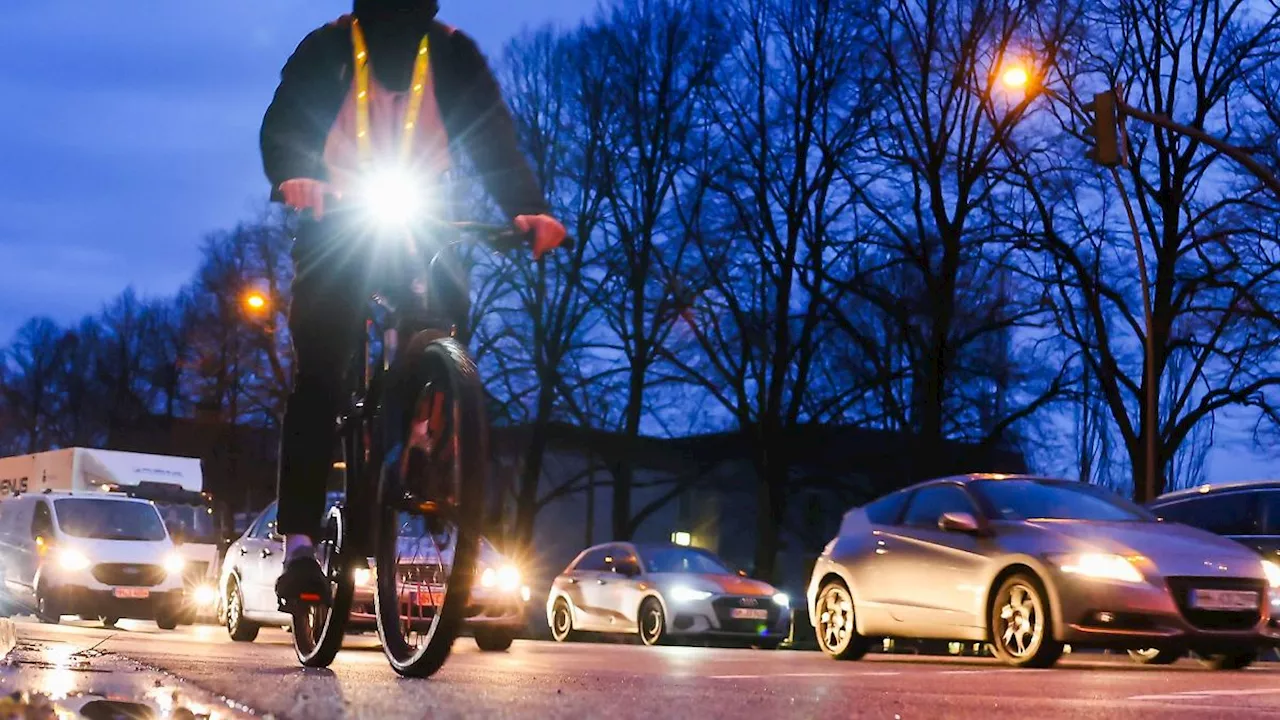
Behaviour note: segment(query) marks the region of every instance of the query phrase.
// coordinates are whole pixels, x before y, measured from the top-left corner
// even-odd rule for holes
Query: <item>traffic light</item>
[[[1111,90],[1094,94],[1093,101],[1083,106],[1084,111],[1091,116],[1091,126],[1085,133],[1093,138],[1093,148],[1086,152],[1087,157],[1100,165],[1108,167],[1126,164],[1127,159],[1122,145],[1116,91]]]

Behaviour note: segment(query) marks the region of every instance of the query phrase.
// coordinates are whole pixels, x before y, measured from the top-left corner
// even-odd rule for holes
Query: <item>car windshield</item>
[[[671,548],[640,548],[646,570],[651,573],[733,574],[722,561],[708,551],[694,548],[680,547]]]
[[[166,538],[165,526],[155,508],[148,503],[119,500],[76,498],[56,500],[53,504],[58,524],[63,532],[74,537],[109,540],[142,541],[160,541]]]
[[[1056,519],[1063,520],[1140,522],[1153,521],[1154,517],[1141,508],[1106,490],[1088,484],[1075,482],[1022,479],[984,480],[972,482],[968,485],[983,502],[990,516],[997,519],[1017,521],[1022,520]]]
[[[168,503],[155,503],[170,533],[186,542],[201,543],[212,543],[217,541],[218,531],[211,508],[203,505]]]

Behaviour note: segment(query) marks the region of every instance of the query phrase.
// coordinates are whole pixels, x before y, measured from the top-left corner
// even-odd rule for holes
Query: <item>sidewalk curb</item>
[[[9,618],[0,618],[0,659],[7,658],[15,648],[17,643],[17,635],[15,623]]]

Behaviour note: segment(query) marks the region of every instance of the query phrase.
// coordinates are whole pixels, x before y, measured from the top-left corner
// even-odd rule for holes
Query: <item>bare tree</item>
[[[1162,129],[1129,123],[1128,171],[1123,172],[1127,193],[1131,193],[1151,287],[1152,327],[1145,327],[1132,238],[1111,186],[1077,156],[1061,157],[1061,147],[1026,154],[1025,185],[1045,253],[1044,276],[1052,292],[1059,331],[1079,347],[1130,461],[1135,498],[1145,500],[1147,434],[1156,432],[1157,494],[1165,488],[1170,464],[1194,433],[1227,407],[1256,407],[1271,423],[1277,419],[1275,387],[1280,384],[1277,265],[1274,223],[1266,223],[1268,205],[1255,179],[1242,177],[1223,157],[1198,141]],[[1174,118],[1230,142],[1238,118],[1261,118],[1248,96],[1248,79],[1275,67],[1280,15],[1273,10],[1259,15],[1243,4],[1213,0],[1179,0],[1156,7],[1126,0],[1098,5],[1097,30],[1076,58],[1055,64],[1056,77],[1076,88],[1120,86],[1129,104]],[[1143,400],[1150,393],[1142,348],[1153,345],[1155,386],[1160,393],[1156,416],[1150,416]]]

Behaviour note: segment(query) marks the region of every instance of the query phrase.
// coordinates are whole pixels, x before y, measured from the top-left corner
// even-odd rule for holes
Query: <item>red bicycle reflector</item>
[[[318,603],[321,599],[319,594],[311,593],[304,593],[299,595],[299,599],[304,602]]]

